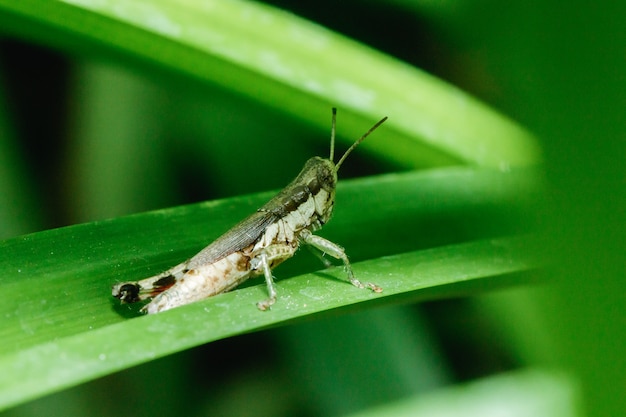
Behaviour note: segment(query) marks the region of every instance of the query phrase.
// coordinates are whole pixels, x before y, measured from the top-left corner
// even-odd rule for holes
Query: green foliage
[[[355,263],[355,273],[363,280],[374,281],[385,288],[381,296],[355,288],[342,281],[342,269],[307,274],[279,281],[279,303],[268,313],[259,313],[254,304],[266,295],[263,284],[240,290],[163,314],[129,320],[139,309],[119,304],[110,295],[110,285],[123,280],[135,280],[154,273],[191,255],[233,223],[269,198],[268,194],[217,201],[42,232],[6,241],[2,246],[0,285],[14,295],[2,308],[5,324],[2,330],[2,368],[6,369],[0,382],[1,399],[6,405],[203,343],[284,323],[303,317],[369,300],[377,303],[416,300],[462,293],[476,285],[494,288],[519,281],[520,275],[511,281],[501,277],[537,268],[541,261],[523,247],[532,246],[528,238],[506,238],[453,245],[425,251],[405,252],[418,245],[433,244],[405,231],[418,228],[425,219],[444,216],[451,222],[472,221],[471,210],[489,210],[495,214],[494,208],[518,197],[521,189],[532,195],[534,185],[527,172],[504,175],[492,172],[465,169],[426,173],[396,174],[346,182],[339,187],[342,209],[333,220],[332,238],[354,248],[353,259],[374,258],[369,261]],[[388,219],[382,226],[388,231],[384,235],[379,228],[381,218]]]
[[[416,17],[421,14],[452,36],[467,32],[469,45],[494,32],[484,43],[494,56],[518,54],[499,68],[519,97],[534,96],[535,103],[504,102],[556,141],[549,143],[548,170],[568,194],[555,193],[556,206],[546,196],[537,166],[542,161],[536,139],[523,128],[462,91],[406,63],[280,9],[245,1],[89,1],[0,0],[0,26],[5,34],[67,52],[74,57],[68,140],[61,203],[69,219],[78,225],[14,237],[21,232],[39,229],[47,214],[29,167],[20,162],[20,146],[7,101],[0,104],[1,178],[0,232],[9,239],[0,244],[0,287],[5,296],[0,309],[0,409],[26,403],[15,412],[36,415],[51,402],[71,416],[95,412],[80,399],[105,392],[99,415],[119,415],[120,407],[133,413],[243,415],[253,409],[259,415],[315,414],[340,416],[364,408],[363,415],[433,414],[493,406],[499,399],[484,392],[499,392],[521,416],[531,397],[534,415],[549,413],[569,416],[578,413],[575,379],[559,373],[523,372],[444,392],[424,401],[395,401],[453,381],[452,372],[415,308],[395,306],[468,296],[483,314],[472,315],[452,332],[479,339],[484,359],[500,349],[515,357],[514,366],[554,363],[585,376],[583,389],[596,406],[617,407],[598,390],[602,378],[619,379],[610,363],[619,350],[602,329],[619,322],[599,306],[604,298],[581,290],[603,282],[583,261],[588,253],[597,262],[616,253],[608,237],[599,249],[592,248],[595,225],[611,237],[619,222],[605,229],[604,218],[582,208],[589,195],[601,202],[600,186],[590,191],[593,164],[553,156],[568,149],[557,126],[576,138],[575,122],[545,128],[542,94],[525,91],[534,50],[544,51],[545,63],[552,59],[550,48],[515,48],[504,18],[478,13],[473,21],[469,9],[402,2],[377,7]],[[340,181],[335,218],[321,233],[346,247],[359,277],[385,287],[382,295],[359,290],[343,282],[341,268],[320,271],[315,259],[302,254],[276,270],[279,301],[270,313],[256,311],[255,302],[265,297],[265,286],[254,281],[236,291],[154,316],[139,317],[136,306],[120,305],[109,295],[112,283],[151,276],[193,254],[268,199],[271,193],[256,193],[286,184],[309,155],[326,151],[331,106],[339,107],[338,138],[348,144],[384,115],[390,119],[343,165],[340,177],[350,176],[351,166],[365,172],[429,169]],[[249,368],[221,375],[228,366],[209,354],[210,372],[188,363],[190,356],[171,355],[203,344],[207,350],[220,343],[231,343]],[[547,276],[536,271],[557,251],[559,282],[547,291],[530,289]],[[237,197],[126,216],[122,215],[185,202],[180,183],[203,201],[210,195]],[[250,363],[265,334],[275,339],[270,353]],[[571,343],[598,362],[580,361]],[[554,93],[552,108],[573,104]],[[539,225],[548,231],[541,240],[529,234]],[[29,401],[77,385],[42,402]],[[578,290],[566,282],[570,276],[581,279]],[[621,291],[603,289],[607,300]],[[577,196],[573,183],[587,191]],[[570,316],[593,325],[580,326]]]
[[[264,286],[251,287],[154,317],[134,318],[137,309],[119,306],[109,293],[113,282],[141,278],[188,257],[267,199],[267,195],[208,203],[47,231],[10,240],[3,244],[2,287],[14,295],[4,306],[2,406],[8,406],[187,348],[370,300],[378,303],[429,298],[428,294],[456,294],[475,280],[500,282],[497,278],[537,267],[537,261],[526,262],[519,251],[519,240],[478,241],[419,253],[414,249],[491,236],[488,230],[442,233],[435,239],[416,239],[414,230],[424,232],[426,218],[472,221],[472,209],[497,211],[520,195],[525,201],[536,187],[528,171],[505,175],[496,171],[451,171],[421,175],[409,174],[370,179],[339,190],[341,206],[329,235],[349,247],[353,260],[371,259],[355,265],[356,274],[386,287],[383,297],[356,290],[336,279],[341,271],[300,275],[307,269],[290,271],[290,266],[277,270],[297,277],[279,282],[280,301],[270,314],[259,314],[253,303],[264,295]],[[384,160],[404,166],[434,166],[464,161],[506,171],[513,167],[536,162],[537,154],[532,138],[520,128],[458,90],[400,62],[281,11],[246,2],[224,2],[212,4],[168,2],[140,3],[52,3],[36,2],[4,3],[1,17],[7,29],[82,54],[129,60],[138,70],[156,69],[155,82],[175,75],[246,99],[327,128],[330,104],[340,107],[341,132],[363,132],[367,121],[381,117],[381,108],[391,118],[381,139],[364,144]],[[130,181],[142,173],[135,168],[150,164],[162,145],[136,140],[143,135],[158,136],[159,131],[134,128],[126,113],[141,121],[144,114],[136,104],[159,95],[115,78],[107,82],[107,73],[80,76],[91,93],[96,117],[77,123],[77,134],[90,139],[75,148],[77,182],[84,170],[97,172],[87,190],[94,189],[92,215],[107,215],[100,207],[130,199],[143,191]],[[108,85],[125,92],[125,97],[111,105]],[[114,190],[129,180],[131,187],[116,199]],[[246,166],[231,150],[227,160]],[[256,131],[248,147],[253,148],[262,135]],[[76,206],[84,209],[92,204],[87,199]],[[75,97],[89,100],[89,93]],[[117,169],[107,169],[113,160]]]

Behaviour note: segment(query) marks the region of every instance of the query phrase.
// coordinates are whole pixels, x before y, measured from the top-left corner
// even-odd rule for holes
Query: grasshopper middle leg
[[[265,248],[256,256],[252,260],[252,268],[259,271],[264,275],[269,296],[266,300],[259,301],[257,304],[258,309],[263,311],[267,310],[276,302],[277,294],[274,284],[273,277],[271,269],[292,256],[295,252],[297,248],[288,244],[274,244]]]

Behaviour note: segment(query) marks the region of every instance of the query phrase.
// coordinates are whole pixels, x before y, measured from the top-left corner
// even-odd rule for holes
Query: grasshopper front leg
[[[344,248],[324,238],[313,234],[308,230],[303,230],[300,235],[300,240],[304,243],[316,249],[325,254],[328,254],[336,259],[342,260],[350,283],[356,287],[361,288],[368,288],[377,293],[380,293],[384,290],[379,286],[370,282],[363,283],[356,278],[351,267],[349,260],[345,252]],[[328,267],[328,263],[322,259],[323,263]]]

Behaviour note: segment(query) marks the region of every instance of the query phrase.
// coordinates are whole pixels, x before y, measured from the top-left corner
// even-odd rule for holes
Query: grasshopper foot
[[[274,296],[265,300],[257,302],[257,308],[262,311],[266,311],[270,309],[272,305],[276,302],[276,297]]]
[[[365,289],[365,288],[369,288],[371,290],[376,293],[381,293],[383,292],[383,288],[373,283],[365,282],[367,283],[362,283],[357,279],[353,277],[349,280],[355,287]]]

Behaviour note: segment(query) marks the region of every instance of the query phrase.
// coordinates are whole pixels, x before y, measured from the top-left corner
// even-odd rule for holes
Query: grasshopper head
[[[335,165],[331,160],[318,157],[313,157],[306,162],[296,182],[300,184],[305,185],[310,197],[314,199],[315,205],[315,210],[321,223],[324,224],[330,219],[334,205],[337,180],[337,173]]]
[[[334,151],[335,123],[336,109],[333,108],[330,155],[329,159],[318,157],[310,158],[306,163],[297,177],[273,199],[259,210],[264,211],[270,211],[283,218],[296,211],[300,211],[299,220],[302,220],[302,212],[310,213],[304,217],[310,216],[306,225],[301,224],[295,226],[296,229],[303,227],[310,227],[315,230],[322,226],[331,218],[334,206],[337,181],[337,173],[340,167],[352,150],[386,119],[385,117],[377,123],[351,146],[335,164],[333,160]]]
[[[329,192],[335,190],[338,178],[335,164],[331,160],[320,157],[312,157],[306,162],[301,174],[301,177],[305,178],[309,181],[305,181],[313,193],[314,195],[320,188]]]
[[[344,153],[336,164],[334,161],[334,151],[336,124],[336,108],[332,108],[331,140],[330,149],[330,155],[328,159],[317,157],[311,158],[305,165],[303,172],[307,171],[307,166],[311,171],[311,175],[317,179],[319,189],[323,190],[316,199],[316,208],[323,207],[323,213],[318,212],[321,224],[325,223],[330,219],[334,207],[336,186],[337,182],[337,175],[339,168],[353,150],[372,132],[379,126],[386,121],[387,117],[385,117],[372,126],[367,132],[354,142],[350,148]]]

